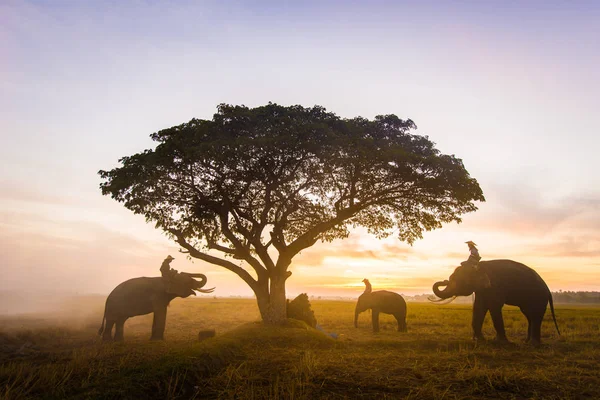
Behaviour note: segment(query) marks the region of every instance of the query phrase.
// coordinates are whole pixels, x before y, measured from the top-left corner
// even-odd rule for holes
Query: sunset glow
[[[252,296],[252,291],[233,272],[178,254],[179,246],[122,205],[100,194],[97,170],[115,167],[119,158],[154,146],[149,134],[197,118],[210,119],[219,103],[259,106],[266,103],[320,105],[343,117],[393,114],[416,121],[419,135],[427,135],[443,153],[455,154],[478,181],[486,198],[477,212],[465,215],[461,224],[447,224],[410,246],[394,237],[379,240],[362,230],[354,230],[348,239],[313,245],[294,259],[287,287],[289,297],[305,291],[312,296],[357,297],[364,289],[363,279],[368,277],[374,288],[391,290],[408,295],[430,293],[434,281],[445,279],[468,254],[466,240],[476,241],[483,259],[508,258],[527,264],[539,272],[552,290],[600,290],[600,156],[600,115],[597,110],[600,100],[600,5],[592,2],[536,2],[499,4],[427,2],[385,8],[382,3],[315,2],[291,4],[265,2],[258,8],[215,2],[191,3],[176,9],[163,5],[82,3],[9,1],[0,5],[0,158],[0,251],[3,255],[0,290],[30,293],[108,293],[117,283],[135,276],[158,276],[162,260],[171,253],[173,269],[206,273],[215,296]]]

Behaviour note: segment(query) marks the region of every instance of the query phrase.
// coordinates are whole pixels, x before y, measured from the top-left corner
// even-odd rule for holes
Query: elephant
[[[547,285],[537,272],[522,263],[505,259],[479,261],[478,266],[458,266],[448,280],[436,282],[433,286],[433,291],[439,299],[429,299],[438,302],[447,299],[453,300],[458,296],[468,296],[475,292],[472,316],[473,339],[478,340],[484,340],[482,329],[485,315],[490,312],[496,333],[496,340],[503,342],[508,342],[505,331],[501,308],[506,304],[518,307],[528,320],[528,332],[526,341],[536,345],[541,344],[541,327],[546,308],[549,302],[555,326],[559,335],[560,333],[556,319],[551,293]],[[439,290],[444,285],[445,289]]]
[[[406,332],[407,328],[406,323],[406,316],[407,308],[406,303],[402,296],[396,293],[384,290],[372,292],[372,287],[368,279],[363,280],[366,286],[365,291],[359,297],[356,305],[355,312],[354,324],[357,329],[358,325],[358,315],[368,309],[372,309],[372,322],[373,332],[379,332],[379,314],[382,313],[394,315],[397,321],[399,332]]]
[[[129,317],[154,313],[152,328],[151,340],[163,340],[166,321],[167,307],[172,299],[178,297],[185,298],[191,295],[195,295],[195,291],[203,293],[211,293],[214,289],[201,289],[207,282],[206,276],[198,273],[175,273],[168,277],[140,277],[131,279],[121,283],[110,293],[106,301],[104,316],[98,334],[102,336],[103,341],[111,341],[112,327],[116,325],[114,341],[123,341],[124,323]],[[192,278],[201,278],[200,282]]]

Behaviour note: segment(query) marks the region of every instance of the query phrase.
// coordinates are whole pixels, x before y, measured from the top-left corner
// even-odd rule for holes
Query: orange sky
[[[455,266],[467,256],[466,240],[476,240],[484,259],[508,258],[523,262],[536,269],[553,290],[600,290],[596,277],[600,260],[596,225],[598,210],[587,203],[570,202],[567,215],[558,206],[545,209],[541,212],[502,210],[493,206],[494,196],[489,196],[478,212],[466,216],[462,224],[453,224],[429,233],[412,247],[393,238],[378,240],[362,231],[355,231],[347,240],[337,240],[331,243],[318,243],[295,258],[292,268],[293,275],[288,282],[288,293],[292,295],[302,292],[317,296],[355,296],[363,291],[362,278],[369,278],[375,288],[394,290],[406,294],[429,293],[433,282],[447,277]],[[200,261],[191,262],[178,252],[178,247],[145,222],[141,216],[135,216],[112,200],[99,196],[87,204],[76,200],[52,201],[31,194],[30,199],[23,195],[19,199],[6,196],[2,199],[0,250],[4,256],[2,290],[23,289],[35,292],[107,293],[120,282],[134,276],[156,276],[161,262],[168,253],[175,256],[172,266],[178,270],[199,271],[208,274],[210,286],[217,286],[216,295],[252,295],[250,290],[234,273]]]

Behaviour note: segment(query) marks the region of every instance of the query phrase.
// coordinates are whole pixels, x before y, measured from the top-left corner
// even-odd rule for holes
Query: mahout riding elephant
[[[211,293],[214,289],[201,289],[207,282],[206,276],[199,273],[177,273],[176,271],[172,274],[159,277],[140,277],[131,279],[121,283],[110,293],[106,301],[104,317],[98,334],[103,336],[103,341],[110,341],[113,325],[116,325],[114,341],[123,341],[124,322],[130,317],[154,313],[151,340],[163,340],[166,321],[167,307],[172,299],[178,297],[185,298],[191,295],[195,295],[195,291],[203,293]],[[200,281],[193,279],[200,277]]]
[[[522,263],[504,259],[498,260],[480,261],[477,267],[469,266],[461,266],[457,268],[448,280],[436,282],[433,286],[433,291],[439,299],[431,301],[453,300],[458,296],[468,296],[475,292],[475,298],[473,306],[472,323],[474,339],[484,339],[482,332],[482,327],[486,313],[490,312],[496,333],[496,339],[500,341],[507,341],[502,314],[502,307],[506,304],[519,307],[522,312],[528,320],[528,329],[527,342],[531,341],[534,345],[541,342],[541,326],[548,302],[549,303],[555,325],[559,336],[560,332],[556,320],[551,293],[547,285],[537,272]],[[445,289],[439,290],[444,285]]]
[[[358,315],[368,309],[372,309],[372,320],[373,332],[379,332],[379,314],[382,313],[394,315],[397,321],[399,332],[406,332],[406,314],[407,308],[406,303],[402,296],[396,293],[384,290],[378,291],[372,291],[372,287],[368,279],[363,280],[366,286],[365,291],[359,296],[355,311],[354,326],[358,327]]]

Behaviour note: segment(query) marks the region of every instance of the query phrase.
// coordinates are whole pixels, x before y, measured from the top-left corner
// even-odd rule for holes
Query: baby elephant
[[[163,340],[166,321],[167,307],[171,300],[177,297],[185,298],[191,295],[195,295],[195,290],[206,294],[211,292],[215,289],[200,289],[206,284],[207,278],[202,274],[180,273],[174,272],[163,277],[141,277],[128,280],[118,285],[110,294],[107,299],[103,321],[98,333],[103,336],[103,341],[111,341],[113,325],[116,325],[114,341],[123,341],[124,324],[129,317],[154,313],[151,340]],[[201,278],[200,282],[192,278]],[[106,328],[103,322],[106,321]]]
[[[399,294],[385,290],[373,292],[371,285],[367,278],[362,281],[366,284],[366,288],[361,296],[359,296],[355,311],[354,326],[358,327],[358,315],[368,309],[372,309],[372,323],[374,332],[379,332],[379,313],[391,314],[396,318],[399,332],[406,332],[407,328],[406,323],[406,316],[407,308],[405,300]]]

